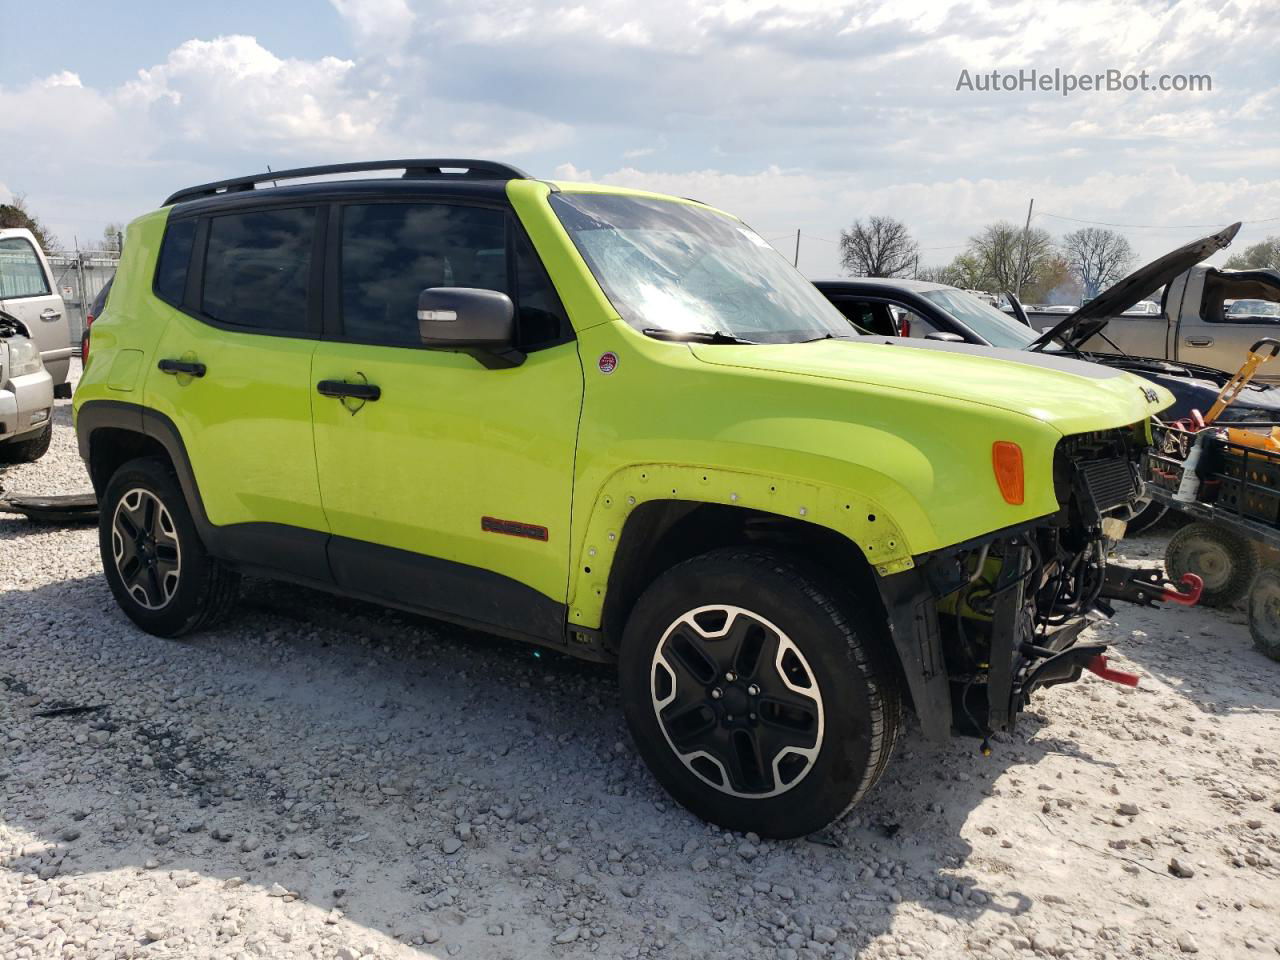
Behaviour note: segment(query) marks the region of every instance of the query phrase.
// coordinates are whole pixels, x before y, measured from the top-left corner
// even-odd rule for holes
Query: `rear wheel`
[[[635,607],[624,633],[619,665],[624,711],[641,755],[665,788],[696,815],[727,828],[781,838],[811,833],[839,817],[868,791],[883,771],[897,735],[900,709],[896,673],[882,658],[886,633],[877,623],[878,607],[839,598],[818,575],[771,552],[733,549],[711,552],[676,566],[651,585]]]
[[[49,449],[52,436],[52,421],[50,420],[42,431],[32,437],[22,440],[0,443],[0,463],[13,464],[34,462],[40,459]]]
[[[1251,589],[1248,602],[1249,630],[1255,645],[1259,651],[1273,660],[1280,661],[1280,568],[1269,566],[1260,571]]]
[[[106,579],[120,607],[142,629],[159,636],[176,637],[213,624],[231,610],[238,592],[239,576],[208,555],[199,537],[176,478],[162,460],[147,458],[127,462],[109,480],[101,502],[99,516],[100,548]]]
[[[1197,521],[1187,525],[1174,534],[1167,545],[1165,561],[1166,573],[1176,583],[1186,572],[1195,573],[1203,579],[1204,586],[1200,602],[1206,606],[1229,607],[1244,597],[1253,581],[1259,566],[1258,552],[1251,540],[1223,526],[1202,521]]]

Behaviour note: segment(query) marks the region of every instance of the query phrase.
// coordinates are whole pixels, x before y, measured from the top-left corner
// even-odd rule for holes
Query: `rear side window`
[[[167,227],[158,257],[154,282],[154,292],[162,299],[176,306],[182,305],[197,223],[194,218],[170,223]]]
[[[355,340],[388,345],[415,346],[420,344],[416,312],[419,293],[425,288],[443,286],[484,288],[510,293],[506,257],[506,216],[501,210],[436,203],[347,205],[342,214],[341,268],[341,301],[344,336]]]
[[[48,295],[50,290],[47,280],[33,246],[23,237],[11,237],[0,240],[0,299],[9,299]]]
[[[316,208],[261,210],[210,218],[200,305],[200,311],[214,321],[231,326],[285,333],[304,332],[309,328],[307,303],[316,217]]]

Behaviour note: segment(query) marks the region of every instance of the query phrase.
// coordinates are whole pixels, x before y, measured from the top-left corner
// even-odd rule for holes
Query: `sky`
[[[812,277],[840,275],[837,239],[856,219],[879,213],[905,220],[920,244],[922,264],[945,264],[985,224],[1002,219],[1020,223],[1035,199],[1035,225],[1059,236],[1092,220],[1119,225],[1144,260],[1236,220],[1246,221],[1233,250],[1280,232],[1280,22],[1268,0],[1186,2],[1111,0],[842,3],[825,0],[755,0],[556,3],[543,0],[225,0],[215,5],[129,0],[125,3],[59,5],[0,0],[5,37],[0,74],[0,203],[17,193],[60,238],[90,246],[109,221],[129,222],[183,186],[267,169],[373,158],[456,156],[503,160],[544,178],[602,181],[694,197],[738,214],[790,257],[800,230],[799,268]],[[981,91],[976,77],[1033,70],[1046,74],[1209,75],[1211,91]]]

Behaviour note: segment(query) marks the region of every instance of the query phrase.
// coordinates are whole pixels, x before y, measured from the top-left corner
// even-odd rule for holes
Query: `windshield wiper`
[[[644,328],[641,332],[647,336],[660,340],[678,342],[692,342],[710,344],[755,344],[759,342],[744,339],[719,331],[679,331],[660,328]]]

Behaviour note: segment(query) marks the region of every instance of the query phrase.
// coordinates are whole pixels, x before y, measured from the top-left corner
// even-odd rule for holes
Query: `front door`
[[[583,385],[581,365],[564,312],[530,244],[508,209],[424,201],[345,204],[332,211],[326,328],[334,337],[318,345],[312,381],[337,380],[376,386],[377,400],[313,394],[315,450],[324,510],[331,528],[330,561],[338,585],[353,592],[512,633],[557,638],[563,628],[570,542],[571,482]],[[471,356],[421,348],[416,314],[419,291],[435,285],[503,290],[515,300],[525,363],[508,369],[488,369]]]

